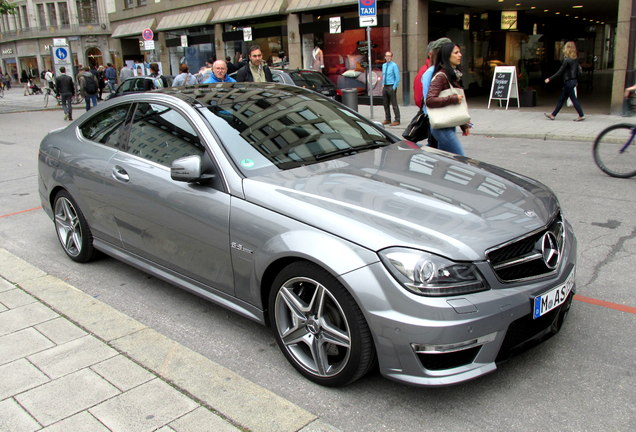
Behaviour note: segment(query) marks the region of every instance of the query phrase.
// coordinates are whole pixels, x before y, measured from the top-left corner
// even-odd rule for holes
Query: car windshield
[[[326,85],[330,85],[332,83],[323,74],[311,71],[297,71],[295,72],[290,72],[290,74],[295,83],[300,86],[307,85],[311,88],[322,87]]]
[[[212,89],[196,98],[205,106],[204,114],[221,139],[223,145],[243,174],[249,177],[277,170],[284,170],[353,154],[387,145],[399,140],[373,124],[342,106],[318,95],[293,87],[288,89],[272,86],[253,87],[241,83]]]

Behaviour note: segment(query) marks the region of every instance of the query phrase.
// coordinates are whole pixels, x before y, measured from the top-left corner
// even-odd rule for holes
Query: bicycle
[[[621,123],[609,127],[600,132],[594,141],[593,150],[593,154],[594,160],[598,167],[607,174],[613,177],[624,178],[632,177],[636,175],[636,144],[633,143],[636,136],[636,124]]]
[[[52,93],[52,89],[48,87],[47,86],[44,90],[44,108],[46,108],[47,107],[49,102],[49,98]]]

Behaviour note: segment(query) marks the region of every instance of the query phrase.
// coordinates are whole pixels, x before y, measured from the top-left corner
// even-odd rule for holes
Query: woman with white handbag
[[[426,106],[431,126],[431,133],[439,143],[437,148],[460,155],[464,155],[463,148],[456,134],[456,126],[460,126],[464,136],[469,135],[469,130],[471,126],[464,94],[460,81],[462,74],[459,68],[462,56],[459,46],[449,42],[441,47],[435,61],[434,75],[430,85],[426,99]]]

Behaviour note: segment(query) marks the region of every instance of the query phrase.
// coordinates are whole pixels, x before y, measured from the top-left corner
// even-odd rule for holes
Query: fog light
[[[425,344],[418,344],[412,343],[411,345],[414,351],[418,354],[425,354],[444,353],[460,351],[489,343],[495,340],[497,332],[495,332],[484,336],[453,344],[441,344],[437,345]]]

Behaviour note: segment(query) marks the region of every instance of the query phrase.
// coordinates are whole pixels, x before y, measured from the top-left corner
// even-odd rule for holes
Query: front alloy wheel
[[[374,353],[370,332],[361,312],[350,295],[340,283],[324,270],[309,263],[298,262],[286,267],[276,279],[270,299],[270,309],[278,343],[282,351],[293,366],[309,379],[322,385],[333,386],[344,385],[354,381],[364,375],[374,363]]]
[[[91,260],[95,254],[93,246],[93,237],[84,216],[71,196],[65,191],[60,191],[57,195],[54,202],[54,221],[58,238],[66,254],[75,261],[80,262],[86,262]]]

